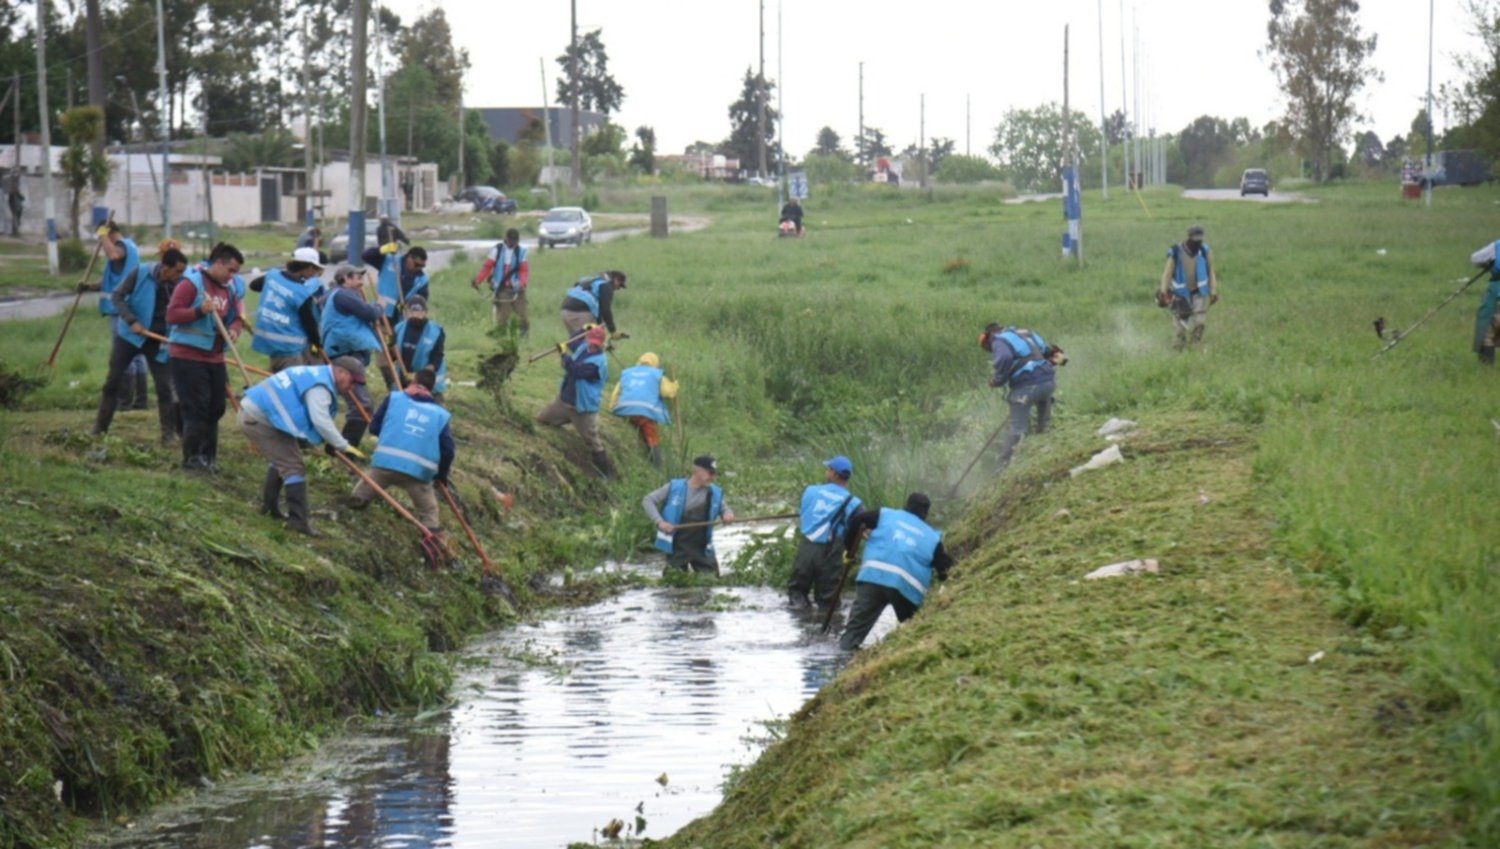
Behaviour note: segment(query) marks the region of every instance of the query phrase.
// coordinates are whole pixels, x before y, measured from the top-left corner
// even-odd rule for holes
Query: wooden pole
[[[419,528],[422,532],[424,540],[434,536],[431,530],[424,525],[418,520],[386,490],[378,484],[362,469],[357,464],[342,453],[335,451],[335,455],[361,479],[386,501],[404,518]]]
[[[87,283],[97,262],[98,257],[102,249],[102,239],[97,241],[91,260],[83,276],[78,285],[78,289],[58,338],[44,366],[50,368],[55,367],[55,361],[63,341],[70,327],[83,293],[82,287]],[[110,210],[107,221],[108,224],[113,221],[113,210]]]
[[[781,520],[800,517],[800,513],[788,513],[760,516],[735,520],[734,524],[740,524]],[[704,527],[716,524],[721,520],[705,521],[675,524],[673,529],[682,529]]]
[[[1008,420],[1000,425],[991,435],[963,472],[950,491],[949,497],[954,497],[969,473],[1002,432],[1008,427]]]
[[[557,346],[553,346],[545,350],[531,356],[527,360],[528,364],[543,359],[548,356],[559,353]],[[585,337],[588,331],[583,331],[567,340],[562,344],[569,345]]]
[[[494,574],[496,570],[494,565],[463,513],[457,501],[449,487],[441,483],[436,483],[435,486],[443,495],[479,556],[487,574]]]
[[[218,331],[224,340],[225,345],[239,369],[245,382],[247,389],[252,383],[249,373],[242,359],[217,310],[210,311]]]

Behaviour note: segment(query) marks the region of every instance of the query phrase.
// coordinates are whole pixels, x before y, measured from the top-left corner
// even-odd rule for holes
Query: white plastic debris
[[[1123,456],[1118,445],[1111,445],[1110,447],[1093,455],[1087,463],[1070,469],[1070,475],[1075,477],[1085,471],[1097,469],[1123,461]]]
[[[1129,561],[1111,564],[1101,567],[1086,575],[1084,579],[1093,580],[1139,573],[1159,574],[1159,562],[1155,559],[1138,559]]]
[[[1138,426],[1134,421],[1111,417],[1096,431],[1096,435],[1102,437],[1109,437],[1113,435],[1121,435]]]
[[[1383,256],[1387,255],[1387,251],[1385,248],[1381,248],[1376,251],[1378,256]]]
[[[1308,664],[1314,664],[1320,661],[1326,656],[1324,651],[1319,650],[1308,657]]]

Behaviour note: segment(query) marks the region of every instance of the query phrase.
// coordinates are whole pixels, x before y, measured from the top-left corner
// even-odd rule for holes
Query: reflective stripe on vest
[[[580,281],[567,291],[566,298],[577,300],[585,304],[594,317],[598,318],[600,314],[599,293],[602,286],[608,284],[607,278],[602,276],[588,280]]]
[[[168,337],[170,342],[212,352],[217,330],[212,314],[199,316],[190,323],[169,325]],[[196,295],[191,305],[195,310],[202,305],[205,293],[205,284],[203,278],[203,267],[199,266],[188,270],[183,277],[196,288]],[[222,318],[226,328],[238,319],[238,297],[231,297],[227,314]],[[235,290],[231,285],[230,292],[235,295]]]
[[[1174,262],[1173,292],[1177,297],[1188,298],[1193,294],[1193,284],[1186,279],[1186,272],[1181,261],[1182,245],[1173,245],[1169,252]],[[1207,289],[1209,277],[1208,266],[1209,246],[1205,243],[1197,255],[1195,265],[1195,277],[1198,284],[1198,290],[1201,295]]]
[[[830,482],[822,484],[808,486],[804,491],[801,503],[801,531],[808,540],[815,543],[824,543],[842,535],[842,530],[849,517],[861,507],[861,501],[842,486]]]
[[[1046,343],[1040,335],[1030,330],[1017,330],[1013,328],[1007,328],[997,337],[1006,343],[1013,353],[1016,363],[1012,365],[1007,381],[1024,375],[1039,367],[1045,359]]]
[[[597,412],[601,405],[603,384],[608,380],[608,362],[606,353],[602,350],[593,354],[587,353],[587,343],[581,343],[571,356],[575,362],[594,363],[598,370],[599,376],[597,380],[574,379],[574,408],[581,413]],[[567,383],[566,374],[559,388]]]
[[[252,344],[252,350],[274,357],[292,356],[302,353],[308,346],[308,340],[302,326],[300,311],[313,292],[309,286],[290,277],[281,269],[267,272],[256,316]]]
[[[432,353],[443,331],[441,327],[429,318],[423,329],[412,356],[411,372],[419,371],[430,364]],[[443,360],[437,364],[434,393],[442,393],[446,391],[447,379],[446,355]],[[407,335],[408,320],[403,319],[394,329],[398,345],[402,345]]]
[[[876,526],[865,545],[864,556],[856,581],[881,585],[894,588],[917,607],[922,604],[933,577],[932,561],[942,535],[916,516],[904,510],[881,508]]]
[[[329,418],[337,415],[337,390],[330,366],[316,366],[295,366],[278,372],[250,389],[246,397],[266,414],[275,428],[296,438],[306,440],[314,445],[323,443],[323,437],[313,426],[305,396],[313,387],[322,386],[330,392]]]
[[[424,482],[431,482],[437,474],[441,459],[440,436],[451,417],[451,413],[434,402],[419,401],[404,393],[390,394],[377,446],[371,457],[371,466],[405,474]]]
[[[520,268],[526,259],[525,248],[519,244],[513,251],[503,242],[497,244],[496,251],[496,259],[491,276],[492,292],[502,288],[508,284],[514,288],[519,289],[524,288],[520,280]],[[515,262],[507,264],[506,259],[506,253],[512,254]]]
[[[666,522],[675,525],[681,522],[684,514],[688,489],[686,478],[678,478],[670,481],[667,499],[660,513]],[[720,486],[710,483],[709,488],[710,493],[708,522],[715,522],[719,518],[722,508],[723,492]],[[669,554],[673,552],[673,543],[674,535],[663,532],[658,527],[655,542],[657,548]],[[705,526],[707,531],[707,545],[705,550],[708,555],[713,556],[713,523]]]
[[[620,397],[611,412],[617,416],[642,416],[660,423],[670,423],[670,416],[660,394],[660,387],[663,371],[659,368],[642,364],[626,369],[620,376]]]
[[[126,253],[122,259],[120,269],[116,271],[112,260],[105,263],[101,276],[100,284],[101,298],[99,308],[101,315],[113,316],[118,314],[110,296],[119,285],[137,272],[140,265],[139,247],[130,239],[122,237],[119,243]]]
[[[330,358],[345,354],[375,350],[381,347],[379,339],[368,324],[356,316],[344,312],[338,308],[338,288],[326,299],[320,319],[320,329],[323,347]]]

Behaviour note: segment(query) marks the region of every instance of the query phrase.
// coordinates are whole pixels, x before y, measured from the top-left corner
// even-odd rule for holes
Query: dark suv
[[[1263,169],[1254,168],[1243,171],[1240,186],[1240,193],[1242,197],[1248,194],[1259,194],[1268,198],[1270,187],[1268,173]]]

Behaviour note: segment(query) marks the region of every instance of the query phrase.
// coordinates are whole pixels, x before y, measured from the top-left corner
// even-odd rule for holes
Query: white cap
[[[324,267],[321,262],[319,253],[315,248],[309,247],[304,247],[295,249],[292,257],[293,261],[305,263],[315,266],[321,270]]]

